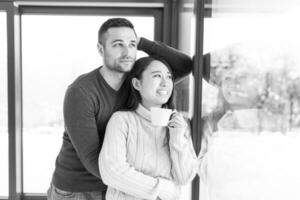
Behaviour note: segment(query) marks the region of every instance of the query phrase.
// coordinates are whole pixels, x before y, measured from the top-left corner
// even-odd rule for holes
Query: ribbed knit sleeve
[[[110,187],[141,199],[151,199],[155,200],[158,197],[164,200],[175,200],[178,193],[179,186],[172,182],[166,179],[153,177],[145,174],[137,170],[127,162],[127,144],[129,125],[128,118],[126,113],[116,112],[112,116],[107,125],[104,141],[99,157],[99,169],[103,182]]]
[[[208,119],[202,119],[203,127],[203,133],[201,141],[201,149],[199,154],[198,157],[199,166],[198,173],[202,181],[202,182],[206,183],[207,181],[207,162],[208,156],[207,158],[208,144],[209,140],[212,135],[213,131],[212,125],[209,123]]]
[[[192,180],[195,176],[197,172],[198,168],[198,162],[197,157],[194,150],[192,141],[191,136],[190,126],[189,125],[185,128],[170,128],[170,142],[169,142],[171,158],[172,166],[172,175],[174,179],[178,184],[182,184],[182,185],[186,184]]]
[[[138,50],[142,50],[151,56],[152,55],[160,56],[161,57],[169,64],[172,69],[173,74],[176,82],[177,82],[182,78],[192,72],[193,63],[192,59],[189,56],[178,50],[168,46],[163,43],[155,41],[151,41],[141,37],[138,46]]]

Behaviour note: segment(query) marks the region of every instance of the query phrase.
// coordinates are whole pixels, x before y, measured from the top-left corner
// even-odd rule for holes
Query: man
[[[99,174],[98,159],[104,136],[106,124],[112,113],[120,108],[125,101],[128,93],[128,88],[124,81],[126,77],[126,72],[130,71],[135,61],[137,49],[143,50],[150,55],[158,55],[163,57],[172,67],[174,73],[174,77],[178,79],[190,73],[192,68],[192,59],[178,51],[158,42],[152,42],[144,38],[137,38],[133,25],[127,20],[123,18],[113,18],[106,21],[100,28],[98,34],[98,49],[103,59],[103,66],[92,71],[77,78],[67,89],[64,101],[64,117],[65,129],[63,137],[63,143],[59,154],[56,160],[56,165],[52,180],[52,183],[48,191],[48,200],[63,199],[104,199],[105,195],[106,187],[103,183]]]

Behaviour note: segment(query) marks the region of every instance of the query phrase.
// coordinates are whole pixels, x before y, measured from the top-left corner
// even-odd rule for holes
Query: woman
[[[195,177],[197,166],[197,158],[194,151],[190,134],[190,126],[180,113],[174,111],[167,126],[156,126],[151,123],[151,116],[150,107],[156,107],[173,109],[174,84],[172,73],[168,64],[160,58],[154,57],[145,57],[138,60],[135,64],[127,79],[130,83],[131,88],[127,104],[122,111],[114,113],[107,125],[105,137],[101,152],[99,158],[99,167],[102,180],[108,185],[106,200],[132,199],[136,200],[141,199],[154,199],[171,200],[179,198],[181,186],[191,181]]]

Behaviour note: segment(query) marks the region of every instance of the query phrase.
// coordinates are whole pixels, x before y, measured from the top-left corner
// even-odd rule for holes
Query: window
[[[22,60],[23,82],[23,131],[24,193],[45,193],[49,186],[54,168],[56,157],[62,143],[63,125],[63,117],[62,112],[64,95],[67,87],[75,78],[100,66],[102,61],[97,49],[97,36],[100,25],[111,16],[84,16],[23,14],[22,17]],[[154,17],[130,17],[126,17],[134,23],[137,34],[151,40],[154,40]],[[137,57],[141,57],[143,53],[139,52]]]
[[[300,47],[299,36],[300,30],[298,26],[300,4],[295,1],[287,1],[285,5],[277,4],[272,1],[266,0],[262,1],[220,1],[212,3],[213,10],[211,18],[206,18],[204,24],[204,53],[210,57],[210,79],[203,90],[206,112],[202,112],[206,120],[204,132],[207,133],[203,139],[202,152],[204,156],[201,166],[201,181],[200,193],[206,194],[204,199],[214,200],[219,199],[299,199],[300,195],[297,189],[300,179],[299,167],[300,137],[300,67],[300,60],[298,54]]]
[[[0,155],[1,159],[0,168],[0,196],[8,196],[8,115],[7,92],[7,39],[6,37],[7,33],[6,12],[0,11],[0,68]]]

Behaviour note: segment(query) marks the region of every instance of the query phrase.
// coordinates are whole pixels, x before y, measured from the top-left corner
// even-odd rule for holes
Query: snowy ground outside
[[[55,164],[55,160],[60,148],[62,141],[62,135],[63,131],[57,128],[51,129],[47,128],[47,133],[41,134],[36,134],[41,132],[37,130],[28,132],[23,136],[23,152],[24,168],[23,173],[24,177],[23,181],[24,185],[24,192],[29,193],[46,193],[50,183]],[[0,196],[8,196],[8,157],[7,134],[0,134],[0,157],[2,161],[0,164]]]

